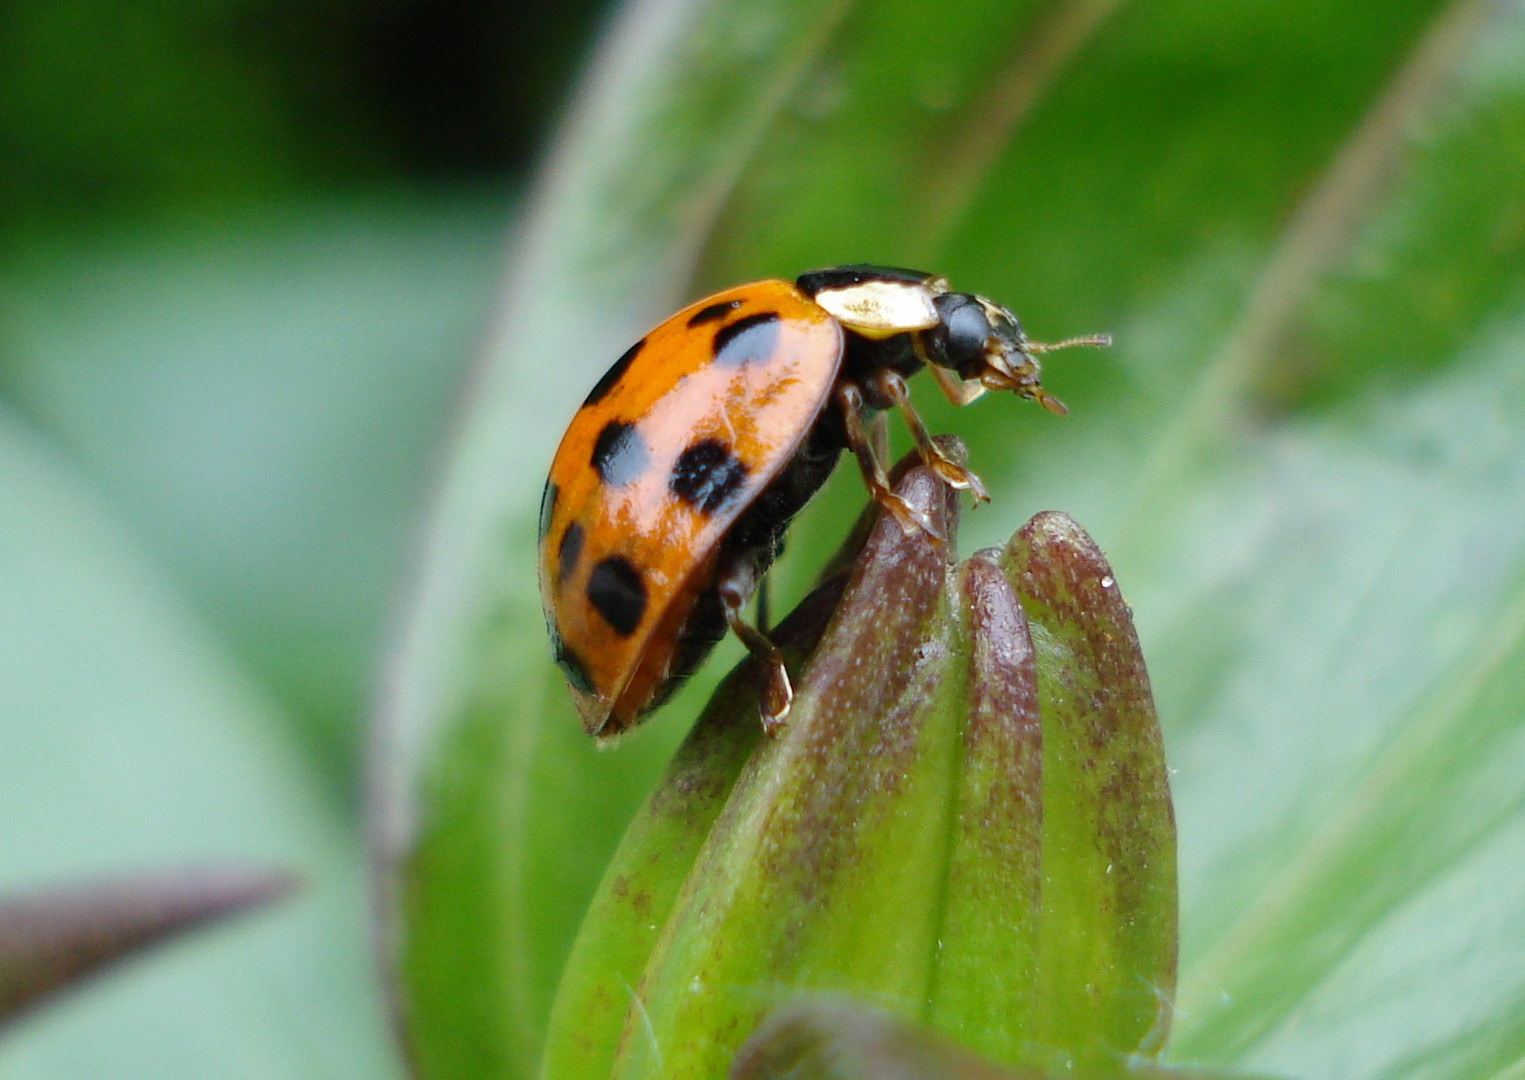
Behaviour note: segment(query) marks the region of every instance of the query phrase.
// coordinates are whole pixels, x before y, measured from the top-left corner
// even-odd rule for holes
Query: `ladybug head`
[[[1110,338],[1105,335],[1078,337],[1051,344],[1028,341],[1017,317],[1011,311],[973,294],[945,293],[933,299],[941,322],[933,336],[932,360],[955,371],[963,380],[976,380],[988,390],[1007,390],[1034,400],[1053,413],[1064,414],[1068,409],[1041,386],[1038,354],[1076,345],[1109,346]]]

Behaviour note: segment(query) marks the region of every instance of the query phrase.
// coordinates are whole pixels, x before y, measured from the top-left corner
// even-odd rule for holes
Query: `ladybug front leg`
[[[861,390],[853,382],[841,381],[834,392],[843,416],[846,439],[858,462],[863,478],[872,498],[894,517],[908,535],[919,530],[939,545],[946,544],[946,539],[927,514],[913,507],[891,489],[882,462],[874,450],[866,423],[867,407]]]
[[[792,704],[793,690],[781,651],[765,634],[743,620],[742,611],[751,588],[756,579],[755,569],[740,565],[722,569],[715,586],[729,627],[765,670],[765,683],[759,705],[759,711],[765,734],[775,736],[780,732]]]
[[[977,475],[947,455],[935,442],[910,401],[908,388],[903,377],[892,370],[882,369],[871,376],[873,389],[897,406],[912,436],[922,461],[954,489],[970,491],[976,504],[991,501],[987,490]]]

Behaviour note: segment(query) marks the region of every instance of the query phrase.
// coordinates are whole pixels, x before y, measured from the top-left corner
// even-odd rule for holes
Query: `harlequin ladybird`
[[[539,514],[539,577],[552,647],[590,735],[617,736],[664,700],[730,628],[769,672],[759,707],[765,730],[778,729],[793,699],[787,669],[765,631],[743,620],[743,605],[778,552],[786,524],[826,480],[843,449],[852,449],[870,493],[908,532],[920,530],[942,543],[931,522],[892,492],[868,425],[893,406],[902,414],[923,460],[951,485],[988,499],[979,478],[940,451],[909,401],[904,378],[927,366],[951,401],[964,405],[988,389],[1010,390],[1059,414],[1066,409],[1040,385],[1037,354],[1070,345],[1106,345],[1103,335],[1044,345],[1028,340],[1013,313],[979,296],[952,292],[941,276],[858,264],[805,273],[793,283],[768,279],[719,292],[675,314],[626,351],[593,388],[572,420],[552,463]]]

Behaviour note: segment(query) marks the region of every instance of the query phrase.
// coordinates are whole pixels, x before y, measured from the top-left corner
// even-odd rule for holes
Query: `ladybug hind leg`
[[[772,604],[771,583],[772,578],[770,573],[766,572],[759,579],[756,591],[755,610],[755,620],[759,631],[765,636],[770,633]]]
[[[903,377],[893,370],[883,369],[872,375],[872,388],[886,399],[894,402],[900,412],[924,463],[933,470],[950,486],[958,490],[968,490],[977,504],[990,501],[987,490],[977,475],[947,455],[935,442],[910,400],[908,388]]]
[[[842,413],[846,440],[859,465],[862,476],[872,498],[894,517],[907,535],[920,531],[939,545],[946,544],[946,538],[927,514],[912,506],[891,489],[881,458],[875,451],[867,420],[868,408],[861,391],[855,383],[845,381],[838,384],[835,394]]]
[[[755,569],[738,564],[722,572],[715,585],[729,628],[764,668],[765,681],[759,705],[760,716],[765,733],[774,737],[780,732],[792,704],[793,690],[781,651],[763,632],[745,621],[742,612],[756,578]]]

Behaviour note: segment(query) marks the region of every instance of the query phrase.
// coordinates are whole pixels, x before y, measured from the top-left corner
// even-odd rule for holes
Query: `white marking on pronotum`
[[[832,316],[866,337],[875,338],[908,331],[929,329],[938,324],[939,316],[932,302],[933,293],[925,284],[870,279],[859,283],[823,289],[815,294],[814,301]]]

